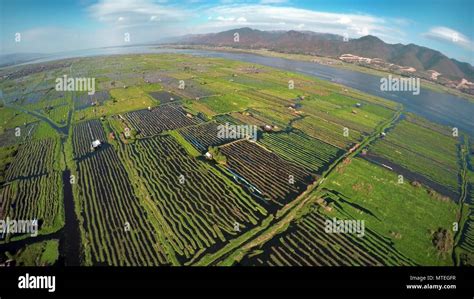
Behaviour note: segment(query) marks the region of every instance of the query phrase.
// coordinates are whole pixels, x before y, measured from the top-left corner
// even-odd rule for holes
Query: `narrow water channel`
[[[63,170],[62,178],[63,182],[64,201],[65,221],[65,225],[62,231],[59,247],[61,261],[67,266],[79,266],[81,261],[81,236],[79,228],[79,222],[76,216],[71,182],[70,178],[71,174],[70,169]]]

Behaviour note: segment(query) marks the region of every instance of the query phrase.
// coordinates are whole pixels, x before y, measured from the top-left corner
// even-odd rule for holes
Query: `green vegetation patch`
[[[414,186],[408,182],[398,184],[398,176],[388,170],[361,159],[352,159],[349,164],[342,165],[332,174],[328,177],[323,186],[335,196],[335,206],[340,206],[340,210],[326,213],[332,217],[340,217],[364,220],[367,227],[392,240],[396,249],[420,265],[452,265],[451,257],[453,232],[452,227],[456,219],[457,207],[454,202],[440,200],[433,196],[424,188],[420,186]],[[442,250],[438,250],[434,244],[434,235],[439,229],[446,230],[447,234]]]
[[[287,133],[286,132],[276,133],[265,133],[259,141],[261,143],[266,147],[280,155],[284,158],[311,171],[311,172],[320,174],[323,169],[334,161],[337,157],[344,152],[336,147],[309,136],[297,130],[293,132]]]
[[[14,254],[7,254],[9,258],[15,260],[17,266],[52,266],[56,263],[59,258],[59,240],[52,240],[48,241],[39,242],[27,245]]]
[[[369,148],[369,152],[387,159],[395,163],[420,174],[428,178],[433,181],[445,186],[456,192],[458,188],[458,176],[459,168],[457,160],[457,138],[450,136],[429,128],[420,125],[408,120],[403,120],[387,133],[387,136],[375,143],[375,145]]]

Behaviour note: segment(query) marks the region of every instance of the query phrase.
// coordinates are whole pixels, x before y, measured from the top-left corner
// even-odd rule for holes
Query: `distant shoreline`
[[[147,47],[154,48],[177,49],[183,50],[188,49],[203,50],[234,53],[245,53],[259,55],[269,57],[275,57],[301,61],[306,61],[341,69],[354,71],[377,76],[385,76],[392,75],[401,76],[398,74],[374,69],[362,66],[344,62],[334,58],[302,54],[297,54],[283,53],[265,49],[251,50],[253,49],[242,49],[227,47],[219,47],[199,45],[177,44],[151,44],[149,45],[119,46],[106,48],[114,48]],[[44,55],[23,61],[19,61],[18,63],[0,66],[0,71],[25,65],[84,57],[80,55],[74,56],[68,56],[67,53],[75,53],[79,51],[73,51]],[[422,87],[438,93],[442,93],[453,95],[464,99],[470,102],[474,103],[474,96],[427,80],[421,78]],[[58,56],[58,58],[45,61],[40,61],[46,58]],[[126,53],[129,54],[141,54],[139,53]],[[87,50],[97,50],[101,48]],[[116,54],[122,55],[120,52]],[[109,55],[116,55],[114,54],[106,54]]]
[[[276,57],[304,61],[308,61],[346,70],[350,70],[373,75],[382,76],[394,75],[401,76],[398,74],[374,69],[358,65],[343,62],[337,59],[328,57],[307,55],[305,54],[297,54],[283,53],[265,49],[251,50],[253,49],[243,49],[227,47],[218,47],[199,45],[175,44],[162,44],[155,47],[162,48],[190,49],[205,50],[210,50],[224,52],[247,53],[270,57]],[[438,93],[446,93],[457,96],[474,103],[474,96],[455,89],[449,88],[437,83],[421,79],[422,87]],[[322,61],[315,62],[316,59]]]

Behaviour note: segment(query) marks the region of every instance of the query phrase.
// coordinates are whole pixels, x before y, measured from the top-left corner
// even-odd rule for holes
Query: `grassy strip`
[[[59,257],[59,240],[49,240],[28,245],[21,249],[17,252],[13,254],[7,252],[8,258],[15,260],[18,266],[50,266],[54,265],[57,261]]]
[[[187,142],[183,136],[177,131],[175,130],[173,130],[168,132],[168,134],[174,138],[187,152],[187,153],[193,157],[196,157],[201,156],[201,153],[194,148],[191,144]]]

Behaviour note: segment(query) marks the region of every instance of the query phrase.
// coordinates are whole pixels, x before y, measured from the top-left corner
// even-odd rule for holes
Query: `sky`
[[[350,38],[357,38],[366,35],[374,35],[388,43],[416,44],[437,50],[450,57],[474,65],[474,0],[468,0],[328,0],[310,0],[306,1],[288,0],[180,0],[0,0],[0,53],[50,53],[102,47],[155,42],[167,37],[215,32],[244,27],[265,30],[305,30],[346,35]]]

